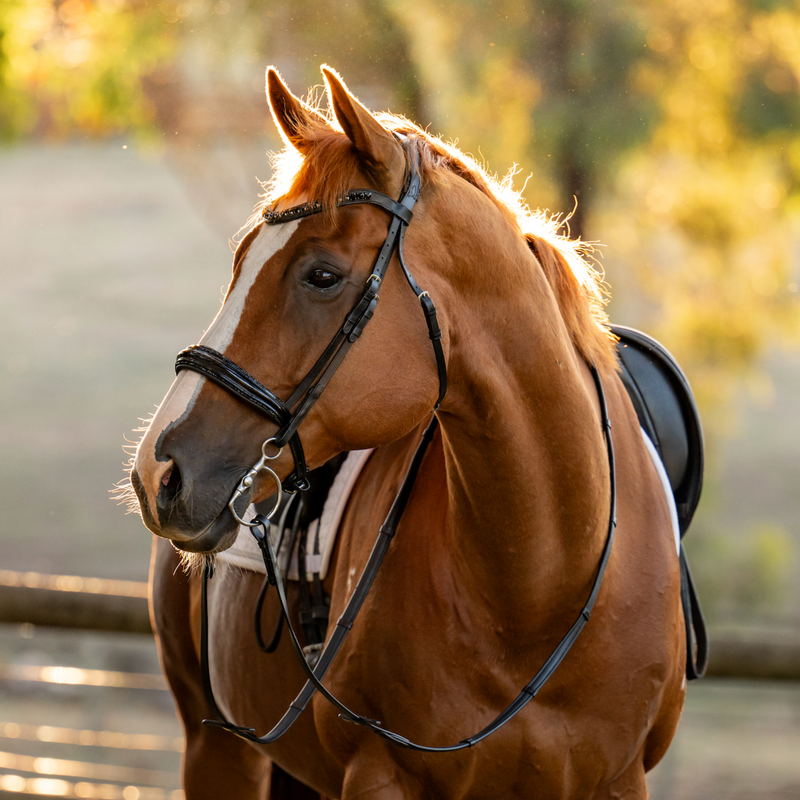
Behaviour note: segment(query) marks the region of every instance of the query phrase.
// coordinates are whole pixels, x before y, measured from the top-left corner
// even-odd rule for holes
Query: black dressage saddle
[[[688,380],[672,355],[655,339],[635,329],[612,325],[611,330],[618,337],[617,350],[622,369],[620,377],[628,393],[642,428],[653,443],[662,460],[675,498],[681,539],[688,529],[699,501],[702,488],[704,467],[704,448],[700,417]],[[708,643],[704,619],[684,550],[680,547],[681,593],[687,640],[687,678],[692,679],[701,677],[707,665]]]
[[[698,410],[688,381],[673,356],[655,339],[635,329],[612,325],[611,330],[618,337],[617,350],[622,369],[620,376],[632,402],[641,426],[656,447],[668,475],[677,507],[681,537],[686,533],[699,501],[703,482],[704,458],[703,436]]]

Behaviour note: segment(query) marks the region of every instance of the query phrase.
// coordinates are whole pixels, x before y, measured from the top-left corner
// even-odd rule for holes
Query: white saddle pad
[[[680,538],[680,530],[676,505],[669,478],[665,468],[656,448],[651,440],[644,430],[640,430],[664,489],[668,504],[671,523],[676,546],[677,553],[680,554],[681,541]]]
[[[306,534],[306,573],[309,581],[313,574],[318,572],[321,580],[326,577],[339,526],[354,485],[373,450],[351,451],[337,473],[327,497],[320,518],[311,523]],[[264,574],[266,572],[260,549],[248,528],[241,526],[236,540],[231,547],[217,556],[217,562]],[[297,552],[288,553],[288,542],[284,542],[278,554],[278,561],[284,577],[293,580],[298,580]],[[256,515],[255,506],[249,506],[244,518],[247,522]]]

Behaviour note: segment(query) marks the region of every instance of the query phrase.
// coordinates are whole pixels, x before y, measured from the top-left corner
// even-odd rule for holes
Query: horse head
[[[336,338],[372,280],[375,317],[352,345],[352,351],[326,378],[325,389],[303,416],[297,431],[308,468],[315,468],[342,451],[378,446],[396,440],[417,426],[436,404],[439,379],[421,307],[398,265],[398,248],[394,246],[379,286],[372,277],[397,213],[369,202],[341,203],[351,189],[396,199],[403,194],[416,152],[361,105],[332,70],[323,68],[332,115],[330,120],[291,94],[273,68],[267,71],[267,94],[273,118],[287,146],[283,158],[296,160],[288,181],[281,182],[280,169],[267,196],[268,208],[240,242],[234,256],[232,278],[221,309],[202,338],[200,352],[211,351],[243,369],[273,396],[278,407],[289,400],[325,356],[327,343]],[[228,504],[238,484],[263,451],[280,480],[297,470],[296,448],[272,449],[265,444],[281,429],[281,417],[268,418],[195,370],[180,371],[137,448],[130,479],[146,525],[185,552],[211,553],[232,545],[240,525]],[[426,212],[424,197],[415,209],[415,221],[406,249],[421,284],[443,290],[442,282],[428,265],[439,245],[432,234],[437,220]],[[248,490],[245,505],[264,500],[275,491],[275,482],[259,473]],[[408,136],[418,130],[408,124]]]

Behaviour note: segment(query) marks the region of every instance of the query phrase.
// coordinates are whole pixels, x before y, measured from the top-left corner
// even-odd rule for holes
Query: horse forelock
[[[490,173],[478,161],[455,146],[421,129],[404,117],[386,113],[375,116],[387,130],[407,138],[412,157],[418,157],[422,182],[435,181],[444,172],[457,175],[477,189],[494,204],[531,247],[552,290],[572,341],[584,358],[601,366],[615,368],[614,339],[610,331],[605,307],[608,296],[601,269],[594,258],[592,245],[569,237],[568,216],[551,215],[539,210],[531,210],[518,190],[513,185],[518,169],[515,165],[502,180]],[[357,176],[363,169],[352,145],[332,115],[316,107],[317,115],[301,128],[303,138],[311,144],[304,156],[290,145],[270,156],[274,175],[264,186],[263,204],[256,213],[280,203],[290,206],[295,198],[313,199],[321,202],[330,221],[336,222],[338,200],[349,190],[356,188]]]

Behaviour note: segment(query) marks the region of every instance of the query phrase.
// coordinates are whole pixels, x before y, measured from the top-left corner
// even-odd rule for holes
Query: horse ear
[[[323,117],[291,93],[274,67],[270,66],[266,72],[266,93],[273,119],[286,143],[292,146],[302,153],[306,154],[312,140],[309,136],[310,131],[319,126],[330,127]]]
[[[330,103],[339,124],[356,149],[363,162],[372,171],[393,173],[404,169],[405,162],[402,150],[395,138],[350,92],[338,74],[326,64],[320,67],[326,82]]]

